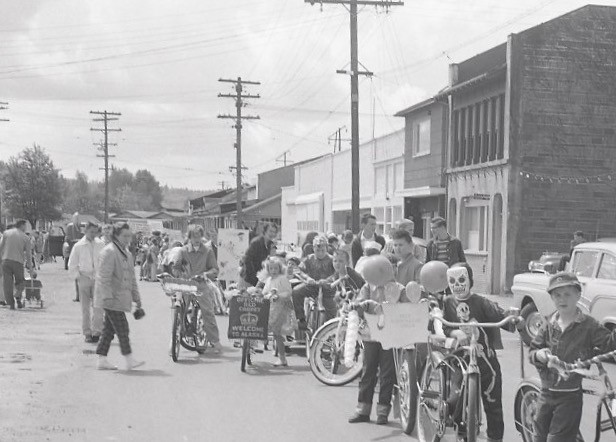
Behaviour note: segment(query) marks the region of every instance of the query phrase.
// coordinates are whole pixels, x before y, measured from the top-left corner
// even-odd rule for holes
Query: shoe
[[[6,301],[0,301],[0,306],[5,306],[7,305]]]
[[[288,363],[285,361],[278,361],[272,365],[275,367],[288,367]]]
[[[370,417],[371,416],[362,414],[356,413],[355,414],[351,416],[348,420],[349,423],[365,423],[370,421]]]
[[[90,335],[86,335],[84,341],[87,343],[94,343],[93,337]]]
[[[125,361],[124,370],[126,371],[130,371],[134,369],[144,365],[146,363],[142,361],[138,361],[133,358],[132,354],[130,354],[125,356]]]
[[[117,367],[109,362],[106,357],[99,357],[97,364],[97,369],[100,370],[117,370]]]
[[[213,345],[213,350],[214,354],[219,354],[222,352],[223,348],[222,344],[219,342],[214,344]]]
[[[93,336],[92,337],[92,343],[98,343],[100,339],[100,336],[99,335],[95,335]]]
[[[239,341],[234,341],[233,346],[235,348],[242,348],[242,343]]]
[[[384,415],[378,415],[377,417],[376,424],[379,425],[387,425],[388,423],[388,417]]]
[[[80,302],[79,299],[73,299],[73,302]]]
[[[24,304],[21,299],[16,299],[16,304],[18,309],[20,309],[24,308]]]

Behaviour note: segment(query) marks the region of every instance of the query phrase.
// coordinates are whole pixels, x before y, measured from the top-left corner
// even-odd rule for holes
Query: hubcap
[[[542,320],[541,316],[538,312],[534,312],[529,315],[526,322],[526,326],[528,334],[532,337],[537,336],[542,325]]]

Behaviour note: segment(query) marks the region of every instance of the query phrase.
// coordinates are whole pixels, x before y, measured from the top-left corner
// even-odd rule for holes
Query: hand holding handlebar
[[[435,320],[439,321],[445,326],[453,328],[466,327],[489,328],[499,328],[504,326],[512,322],[518,323],[520,316],[509,315],[502,320],[498,322],[494,323],[485,323],[471,322],[461,323],[451,322],[444,319],[430,312],[430,317]]]

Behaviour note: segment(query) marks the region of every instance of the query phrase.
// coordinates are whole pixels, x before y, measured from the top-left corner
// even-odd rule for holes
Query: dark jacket
[[[270,256],[270,252],[273,242],[267,242],[264,236],[258,236],[252,240],[248,249],[244,257],[245,275],[244,279],[249,285],[256,286],[258,282],[257,274],[262,268],[262,263]]]
[[[356,238],[355,238],[351,244],[351,254],[352,262],[353,268],[359,259],[363,256],[364,252],[361,241],[362,231]],[[374,239],[377,243],[381,245],[382,248],[385,248],[386,242],[384,238],[376,233],[374,235]]]
[[[601,325],[593,318],[579,311],[575,321],[562,332],[558,324],[558,312],[554,313],[548,317],[540,331],[531,343],[530,360],[538,369],[542,383],[542,388],[556,391],[580,389],[582,384],[582,379],[578,374],[572,373],[568,379],[559,381],[558,374],[535,359],[537,351],[546,347],[554,355],[564,362],[573,363],[579,359],[586,360],[598,354],[605,353],[616,349],[616,332],[611,332]]]
[[[457,238],[450,236],[447,253],[448,253],[449,259],[446,263],[450,268],[454,264],[461,262],[466,262],[466,259],[461,241]],[[432,261],[437,259],[438,253],[438,249],[434,239],[431,239],[427,246],[427,253],[426,262]]]

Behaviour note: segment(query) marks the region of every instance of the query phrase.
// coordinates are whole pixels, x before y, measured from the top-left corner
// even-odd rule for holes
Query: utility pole
[[[0,224],[2,224],[2,215],[3,199],[3,195],[4,189],[0,187]],[[6,110],[10,109],[8,107],[9,103],[7,102],[0,102],[0,110]],[[1,119],[0,117],[0,122],[8,122],[11,120],[7,119]]]
[[[117,146],[117,143],[108,143],[108,132],[120,132],[121,128],[109,128],[107,124],[111,121],[116,121],[120,119],[116,117],[120,117],[122,113],[110,112],[106,111],[90,111],[90,114],[101,115],[103,118],[94,118],[93,122],[103,122],[103,128],[92,128],[89,130],[103,132],[104,138],[103,143],[94,143],[103,154],[96,157],[104,158],[104,168],[100,169],[105,171],[105,178],[104,221],[104,222],[108,224],[109,197],[109,158],[116,157],[113,155],[109,155],[109,146]]]
[[[219,79],[219,82],[232,83],[235,89],[235,94],[225,94],[219,93],[217,97],[232,98],[235,100],[236,110],[236,115],[217,115],[221,119],[235,119],[236,139],[235,145],[236,153],[236,164],[233,168],[236,172],[236,187],[237,191],[236,208],[236,221],[238,229],[243,227],[242,218],[242,168],[243,170],[241,152],[242,120],[249,120],[260,119],[260,116],[242,116],[242,109],[246,104],[243,99],[259,99],[260,95],[243,94],[244,85],[260,85],[260,82],[248,81],[239,77],[236,79]]]
[[[341,70],[337,70],[337,73],[348,74],[351,78],[351,146],[352,168],[351,174],[352,180],[352,231],[358,234],[360,226],[359,215],[360,210],[359,175],[359,100],[358,81],[359,75],[370,76],[373,74],[367,71],[359,71],[357,25],[358,5],[367,6],[383,7],[388,10],[391,6],[400,6],[404,4],[404,1],[384,0],[303,0],[313,5],[317,2],[322,8],[323,4],[341,4],[346,6],[350,14],[350,48],[351,60],[350,71]]]
[[[287,159],[287,157],[290,153],[290,150],[287,150],[280,156],[276,159],[276,163],[283,163],[283,167],[285,167],[289,164],[291,164],[294,162],[292,161]]]
[[[346,138],[342,139],[342,130],[344,130],[346,134],[347,130],[346,126],[341,126],[343,127],[340,127],[333,133],[328,137],[328,144],[331,144],[332,139],[334,143],[334,146],[333,153],[340,152],[342,147],[342,142],[345,141],[351,141],[351,139]]]
[[[226,186],[225,188],[226,182],[224,180],[219,182],[218,183],[223,191],[226,190]]]

